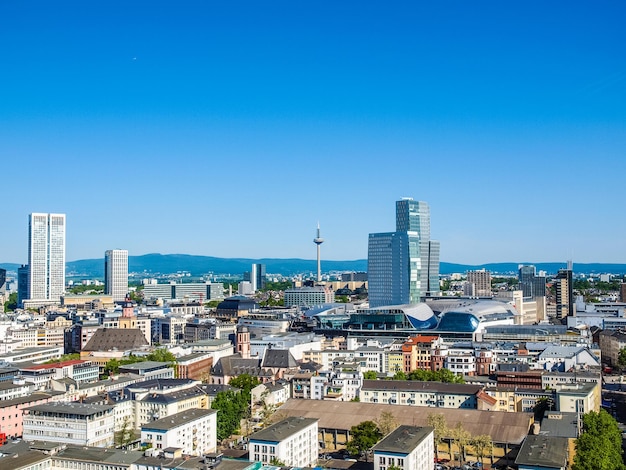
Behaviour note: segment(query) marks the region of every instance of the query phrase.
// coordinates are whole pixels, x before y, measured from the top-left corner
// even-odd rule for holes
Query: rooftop
[[[373,452],[388,452],[404,454],[409,454],[426,438],[434,432],[434,428],[430,427],[420,427],[405,425],[401,425],[373,447]]]
[[[166,362],[148,361],[139,362],[120,366],[120,370],[136,371],[140,371],[150,369],[152,370],[168,368],[170,364]]]
[[[48,413],[69,414],[81,416],[90,416],[111,410],[114,408],[113,406],[88,404],[73,402],[54,402],[34,406],[26,408],[28,411],[38,413]]]
[[[319,419],[318,425],[321,429],[346,431],[365,420],[377,420],[382,412],[388,412],[394,415],[399,425],[427,426],[429,414],[442,414],[450,427],[458,422],[462,422],[467,430],[473,435],[487,434],[491,436],[494,442],[499,443],[520,444],[526,436],[533,418],[533,414],[521,412],[512,413],[504,412],[467,409],[438,408],[402,405],[393,405],[377,403],[351,402],[339,402],[323,400],[312,400],[290,399],[277,411],[285,415]]]
[[[523,465],[544,468],[542,467],[553,468],[564,468],[567,463],[567,456],[568,442],[566,438],[562,437],[552,437],[541,435],[528,435],[524,442],[515,461],[516,465]]]
[[[151,430],[167,431],[188,423],[192,421],[206,417],[217,413],[217,410],[207,409],[191,409],[147,423],[142,426],[142,431]]]
[[[308,418],[295,416],[291,416],[279,422],[257,432],[250,436],[250,441],[267,441],[278,442],[310,426],[319,420],[315,418]]]
[[[364,380],[362,390],[402,391],[426,391],[459,394],[475,395],[483,388],[479,385],[459,384],[436,382],[426,382],[410,380]]]

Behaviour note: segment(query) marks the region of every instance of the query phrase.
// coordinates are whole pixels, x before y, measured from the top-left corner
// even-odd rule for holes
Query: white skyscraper
[[[113,296],[113,301],[123,301],[128,293],[128,250],[115,249],[105,251],[105,294]]]
[[[29,217],[28,282],[28,299],[59,301],[65,290],[65,248],[66,214],[31,213]]]

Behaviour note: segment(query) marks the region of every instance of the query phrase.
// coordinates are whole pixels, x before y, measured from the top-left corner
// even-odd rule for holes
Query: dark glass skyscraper
[[[519,265],[519,286],[523,293],[523,298],[531,298],[544,297],[546,294],[546,278],[543,276],[537,276],[535,266],[531,265]]]
[[[439,293],[439,242],[430,240],[430,210],[427,203],[406,198],[396,202],[396,232],[370,234],[368,245],[368,286],[369,302],[371,307],[417,303],[422,296]]]

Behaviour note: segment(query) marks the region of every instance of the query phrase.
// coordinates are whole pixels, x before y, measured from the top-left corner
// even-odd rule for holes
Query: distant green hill
[[[148,254],[139,256],[129,256],[129,271],[137,273],[144,272],[148,275],[167,274],[183,271],[190,272],[193,277],[209,273],[238,275],[250,270],[251,264],[256,263],[265,264],[267,273],[279,273],[285,275],[316,272],[317,267],[316,260],[262,258],[264,259],[228,258],[180,254]],[[538,270],[544,270],[550,275],[565,267],[565,263],[531,263],[525,262],[491,263],[479,265],[470,265],[440,262],[440,274],[465,273],[469,270],[485,269],[497,274],[517,274],[519,264],[534,264]],[[88,259],[67,262],[67,274],[95,278],[102,278],[104,274],[104,259]],[[626,274],[626,264],[592,263],[588,264],[574,263],[574,273],[601,273]],[[322,260],[322,268],[324,272],[361,271],[367,271],[367,259],[342,261]],[[13,263],[0,263],[0,267],[15,272],[20,265]]]

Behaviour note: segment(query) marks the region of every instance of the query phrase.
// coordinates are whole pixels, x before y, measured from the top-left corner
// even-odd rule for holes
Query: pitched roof
[[[416,392],[423,391],[429,391],[435,393],[465,394],[470,395],[475,395],[483,388],[481,385],[461,384],[437,382],[426,382],[410,380],[364,380],[361,390],[392,391],[412,391]]]
[[[231,377],[243,374],[248,374],[257,377],[270,377],[274,375],[269,371],[262,369],[260,365],[260,359],[256,358],[245,359],[241,357],[241,354],[238,353],[220,358],[211,371],[212,376]]]
[[[267,349],[264,356],[263,360],[262,367],[267,368],[279,368],[284,369],[297,368],[298,364],[297,362],[289,350],[281,349]]]
[[[124,351],[138,349],[149,346],[141,329],[107,328],[101,328],[96,330],[91,338],[83,348],[82,351],[96,352],[101,351]]]
[[[491,436],[493,441],[498,443],[521,444],[527,434],[533,418],[532,413],[519,412],[515,413],[466,409],[441,408],[357,402],[339,402],[324,400],[314,400],[290,399],[278,409],[280,413],[287,416],[299,416],[319,419],[318,425],[320,429],[335,429],[344,431],[366,420],[377,420],[382,412],[390,412],[395,416],[399,425],[428,426],[428,414],[442,414],[450,428],[458,422],[462,422],[465,428],[473,435],[487,434]]]

